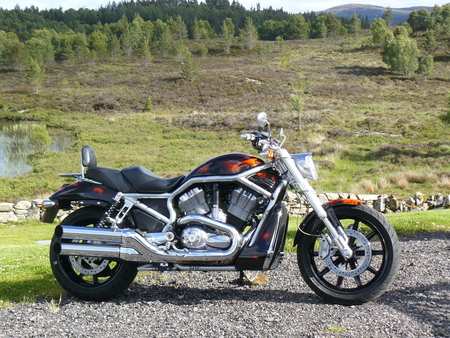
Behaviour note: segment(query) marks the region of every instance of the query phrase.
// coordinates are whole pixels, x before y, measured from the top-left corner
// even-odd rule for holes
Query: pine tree
[[[141,45],[139,56],[142,62],[143,66],[147,67],[153,58],[151,54],[149,46],[147,43],[143,42]]]
[[[44,74],[44,71],[40,68],[38,63],[35,59],[31,59],[29,65],[29,69],[27,73],[27,83],[34,87],[35,91],[35,94],[39,94],[39,87],[42,83]]]
[[[231,18],[227,18],[223,21],[223,25],[222,25],[220,37],[222,38],[222,43],[224,50],[225,53],[228,54],[230,53],[230,49],[232,42],[232,38],[234,37],[235,31],[235,27],[233,23]]]
[[[349,33],[353,34],[354,35],[356,40],[358,40],[361,32],[361,22],[355,11],[355,13],[352,16],[350,22],[349,29]]]
[[[392,9],[388,6],[385,11],[382,15],[382,19],[385,21],[387,26],[390,26],[392,24],[393,18],[393,13]]]
[[[255,46],[259,38],[257,30],[254,24],[253,25],[253,21],[250,17],[246,17],[245,24],[244,28],[239,30],[239,37],[240,41],[244,43],[244,44],[248,50],[252,50]]]
[[[199,66],[197,61],[192,54],[193,53],[189,53],[185,55],[181,63],[181,76],[185,79],[189,81],[194,81],[197,76],[199,72]]]

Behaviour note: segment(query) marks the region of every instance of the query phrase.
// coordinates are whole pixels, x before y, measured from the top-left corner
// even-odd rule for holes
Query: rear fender
[[[364,204],[365,202],[360,200],[352,199],[339,199],[337,200],[333,200],[326,203],[323,206],[325,210],[329,209],[333,210],[333,211],[342,206],[349,205],[355,205]],[[311,223],[313,224],[322,221],[318,217],[314,211],[306,216],[300,225],[298,229],[302,229]],[[293,245],[295,247],[298,243],[301,237],[306,235],[298,230],[295,237]]]
[[[117,193],[117,192],[102,185],[93,184],[82,181],[67,185],[62,187],[49,198],[55,203],[53,206],[46,208],[41,222],[52,223],[54,220],[59,209],[68,210],[72,208],[72,202],[76,202],[81,206],[93,205],[97,206],[106,207],[113,200]]]

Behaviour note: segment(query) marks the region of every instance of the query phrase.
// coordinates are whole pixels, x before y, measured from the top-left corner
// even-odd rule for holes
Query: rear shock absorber
[[[98,227],[102,228],[106,228],[108,223],[112,224],[111,228],[117,228],[115,222],[110,222],[114,219],[111,218],[111,214],[112,214],[114,210],[116,210],[122,199],[124,195],[120,192],[118,192],[114,198],[110,206],[105,212],[101,219],[97,225]]]

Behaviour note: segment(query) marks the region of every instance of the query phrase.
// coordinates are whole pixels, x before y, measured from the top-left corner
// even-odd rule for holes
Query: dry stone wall
[[[404,212],[434,209],[441,208],[450,208],[450,195],[445,196],[440,193],[433,195],[426,196],[418,191],[414,196],[406,200],[399,200],[393,195],[358,194],[342,193],[327,193],[319,194],[318,196],[322,203],[338,199],[356,199],[361,200],[378,211],[384,213]],[[42,216],[43,212],[41,205],[42,199],[35,199],[31,201],[21,201],[17,203],[8,203],[6,202],[0,203],[0,223],[4,223],[19,222],[27,220],[40,220]],[[296,194],[288,191],[285,198],[285,202],[291,215],[305,215],[312,210],[303,196],[299,199]],[[57,216],[60,221],[66,216],[68,212],[60,211]]]

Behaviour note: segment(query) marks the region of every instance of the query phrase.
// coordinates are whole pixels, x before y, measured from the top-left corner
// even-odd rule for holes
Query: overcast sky
[[[321,11],[336,6],[352,3],[351,0],[317,0],[313,1],[291,0],[280,0],[276,1],[268,0],[240,0],[239,2],[247,9],[254,7],[260,2],[261,8],[267,8],[271,6],[275,9],[282,8],[291,13],[301,13],[311,11]],[[13,9],[17,3],[22,8],[29,7],[33,5],[41,9],[59,8],[61,7],[65,10],[72,8],[76,9],[83,7],[94,9],[107,5],[110,0],[0,0],[0,7],[4,9]],[[385,7],[398,8],[417,6],[434,6],[435,4],[441,6],[449,2],[450,0],[358,0],[356,3],[376,5]],[[120,0],[115,1],[120,3]]]

